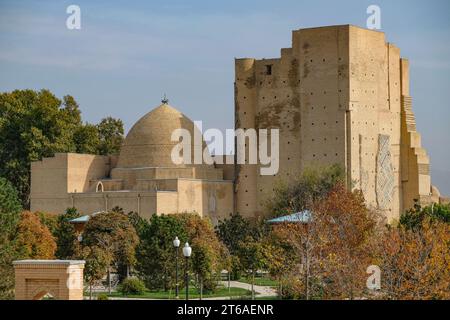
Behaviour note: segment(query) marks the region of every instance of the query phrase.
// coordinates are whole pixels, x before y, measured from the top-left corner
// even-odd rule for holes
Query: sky
[[[60,97],[69,94],[74,96],[80,106],[84,120],[94,124],[108,115],[124,120],[126,131],[143,115],[159,104],[165,92],[172,105],[194,120],[203,120],[203,129],[216,128],[223,130],[234,127],[234,57],[272,58],[280,56],[280,48],[291,47],[291,31],[300,28],[330,25],[349,24],[365,27],[368,15],[365,11],[370,4],[378,5],[381,10],[381,31],[386,33],[387,40],[400,47],[402,56],[410,59],[411,91],[418,129],[422,136],[422,143],[430,155],[433,182],[445,194],[450,195],[450,105],[448,97],[450,90],[450,1],[374,0],[307,1],[293,0],[162,1],[48,1],[0,0],[0,91],[29,88],[37,90],[47,88]],[[66,28],[67,7],[74,4],[81,8],[81,30],[70,30]]]

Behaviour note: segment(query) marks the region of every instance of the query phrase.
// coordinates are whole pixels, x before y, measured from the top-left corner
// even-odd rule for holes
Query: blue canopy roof
[[[68,221],[71,223],[87,223],[92,215],[93,216],[94,216],[100,213],[104,213],[102,212],[97,212],[90,214],[79,217]]]
[[[87,223],[89,220],[90,216],[89,215],[85,215],[71,220],[68,222],[73,223]]]
[[[276,218],[267,221],[267,223],[271,224],[280,223],[307,223],[311,221],[312,215],[310,211],[308,210],[304,210],[304,211]]]

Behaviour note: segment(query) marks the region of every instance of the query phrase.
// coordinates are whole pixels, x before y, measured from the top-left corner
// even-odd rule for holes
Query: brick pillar
[[[85,261],[77,260],[22,260],[13,262],[15,273],[15,300],[36,300],[40,299],[47,294],[51,294],[57,300],[83,300],[83,272]]]

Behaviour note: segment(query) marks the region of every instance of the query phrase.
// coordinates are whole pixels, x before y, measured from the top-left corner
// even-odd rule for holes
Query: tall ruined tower
[[[259,165],[236,165],[236,211],[245,216],[267,215],[263,201],[272,194],[277,179],[289,181],[308,166],[338,164],[345,168],[348,184],[362,190],[368,204],[381,210],[389,220],[398,217],[399,213],[413,205],[414,198],[424,202],[439,201],[438,189],[430,187],[429,160],[425,150],[421,147],[420,136],[416,131],[409,93],[409,80],[408,61],[400,57],[400,49],[386,42],[384,33],[347,25],[295,30],[292,35],[292,48],[281,49],[281,58],[256,60],[247,58],[235,60],[235,128],[280,129],[280,170],[275,176],[260,176]]]

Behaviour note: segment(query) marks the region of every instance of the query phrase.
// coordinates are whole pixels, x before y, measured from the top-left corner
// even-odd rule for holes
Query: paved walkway
[[[273,297],[277,296],[277,292],[274,288],[267,286],[262,286],[254,285],[254,289],[257,297]],[[251,284],[246,283],[237,281],[230,281],[230,287],[239,288],[245,289],[251,291]],[[160,299],[137,298],[113,297],[109,297],[110,300],[138,300],[136,299],[143,300],[158,300]],[[228,296],[223,297],[217,297],[203,298],[203,300],[227,300],[232,299]],[[227,288],[228,286],[228,281],[220,281],[220,284]],[[193,300],[199,300],[198,298],[196,299],[190,299]]]
[[[277,296],[277,291],[273,288],[269,286],[262,286],[254,285],[254,290],[257,295],[257,297],[272,297]],[[237,281],[231,281],[230,284],[231,287],[235,287],[244,289],[249,290],[251,290],[251,284],[246,283]],[[224,287],[228,287],[228,281],[222,281],[220,282]]]

